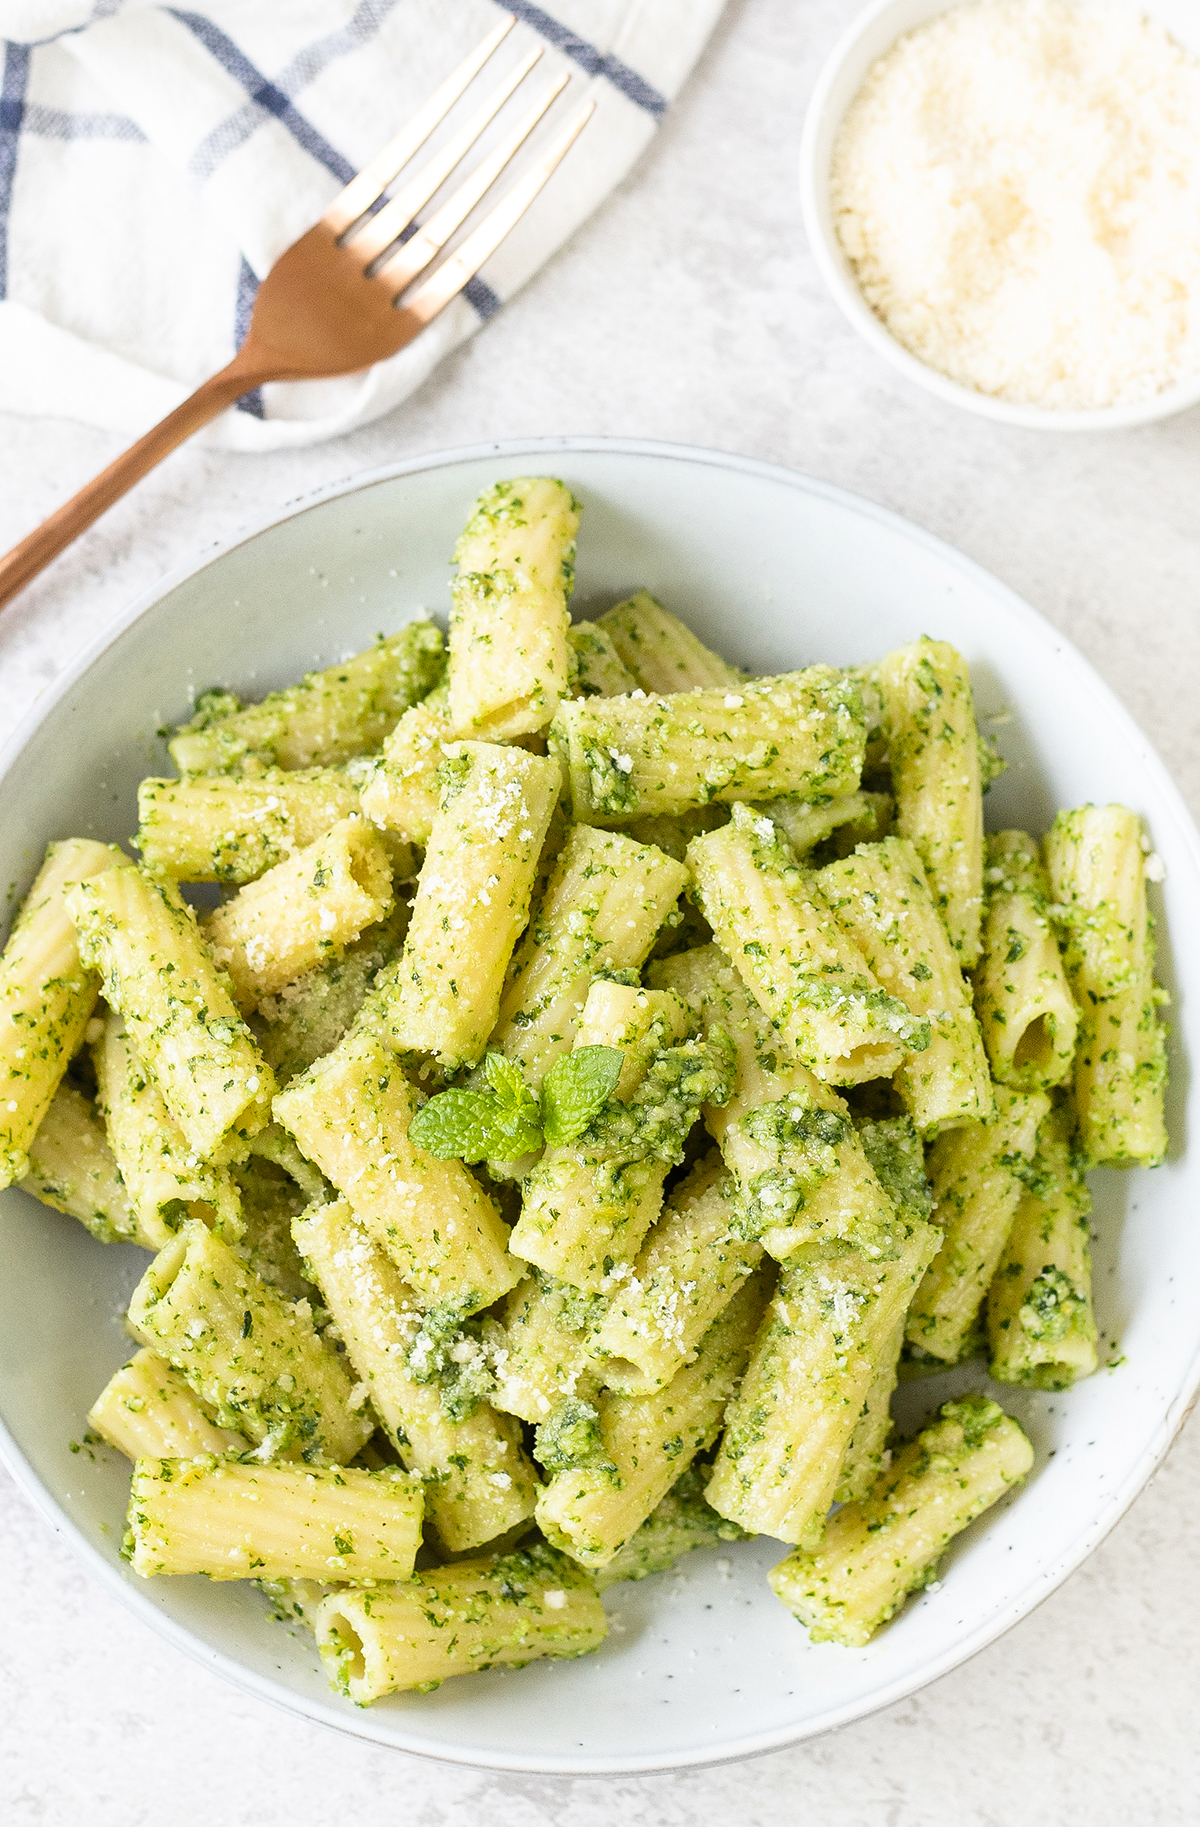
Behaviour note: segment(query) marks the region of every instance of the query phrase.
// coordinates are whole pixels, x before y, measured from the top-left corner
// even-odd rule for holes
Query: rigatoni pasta
[[[431,621],[419,617],[388,638],[380,637],[370,648],[245,708],[222,694],[208,694],[190,723],[182,727],[170,744],[171,756],[181,773],[254,772],[272,766],[290,770],[332,765],[376,748],[406,709],[436,687],[445,663],[441,633]]]
[[[1024,1091],[1043,1090],[1062,1084],[1072,1075],[1080,1015],[1067,982],[1059,947],[1049,915],[1049,886],[1036,842],[1024,832],[1012,830],[991,834],[986,840],[985,913],[982,956],[975,976],[975,1001],[994,1079]]]
[[[618,1284],[595,1338],[596,1349],[605,1358],[599,1369],[607,1386],[627,1395],[647,1394],[666,1385],[694,1356],[709,1327],[758,1265],[764,1252],[760,1241],[746,1237],[737,1185],[715,1150],[702,1160],[672,1195],[642,1249]]]
[[[77,1218],[100,1242],[139,1241],[138,1226],[127,1195],[125,1182],[110,1146],[107,1128],[94,1104],[78,1088],[63,1079],[29,1147],[29,1172],[17,1183],[46,1205]]]
[[[435,1160],[409,1140],[408,1130],[420,1103],[419,1094],[382,1036],[374,1008],[364,1011],[343,1042],[275,1098],[274,1114],[308,1159],[317,1165],[395,1262],[424,1307],[454,1300],[464,1313],[488,1306],[517,1283],[523,1270],[507,1250],[508,1233],[494,1203],[460,1160]]]
[[[865,1152],[844,1100],[805,1067],[790,1058],[766,1016],[748,994],[732,965],[715,944],[688,951],[651,968],[651,981],[674,990],[696,1007],[705,1021],[718,1024],[733,1043],[736,1064],[732,1093],[723,1106],[706,1106],[704,1119],[737,1183],[741,1210],[735,1222],[744,1236],[761,1239],[766,1250],[781,1261],[805,1246],[843,1242],[876,1259],[897,1255],[904,1235],[894,1207]]]
[[[129,1319],[134,1335],[175,1367],[220,1426],[239,1431],[254,1445],[268,1443],[275,1456],[320,1456],[341,1463],[349,1461],[366,1444],[374,1426],[362,1413],[367,1391],[356,1392],[342,1361],[316,1331],[309,1303],[287,1301],[198,1220],[190,1220],[149,1266],[130,1302]]]
[[[983,881],[983,822],[979,744],[969,672],[961,656],[947,643],[924,638],[889,654],[879,663],[878,678],[896,800],[897,832],[913,843],[927,871],[948,935],[965,969],[973,969],[979,953]]]
[[[601,980],[594,984],[582,1009],[575,1047],[605,1046],[622,1054],[621,1074],[613,1094],[634,1120],[619,1120],[626,1112],[612,1112],[608,1121],[600,1119],[569,1145],[548,1147],[524,1181],[521,1214],[509,1241],[513,1253],[559,1279],[585,1290],[600,1289],[618,1266],[635,1258],[646,1232],[659,1214],[670,1154],[653,1146],[651,1110],[640,1122],[630,1107],[658,1059],[678,1065],[674,1083],[679,1087],[692,1061],[681,1049],[672,1057],[673,1045],[689,1036],[691,1025],[686,1008],[670,991],[648,991]],[[652,1081],[651,1107],[671,1097],[661,1068]],[[674,1120],[683,1123],[682,1103]]]
[[[525,478],[494,484],[480,496],[453,553],[460,570],[451,587],[449,690],[454,733],[487,741],[510,739],[538,731],[548,724],[569,687],[570,671],[566,601],[572,587],[579,506],[563,483],[545,478]]]
[[[617,696],[636,690],[640,682],[623,662],[609,630],[592,622],[578,621],[568,629],[568,639],[573,661],[573,696]]]
[[[1097,1363],[1097,1329],[1092,1303],[1089,1217],[1091,1200],[1080,1161],[1070,1148],[1070,1113],[1061,1105],[1047,1116],[1040,1132],[1037,1152],[1023,1180],[1023,1190],[987,1299],[987,1329],[991,1374],[997,1381],[1051,1389],[1065,1388],[1095,1370]]]
[[[862,953],[837,920],[814,875],[799,868],[771,820],[738,803],[728,826],[693,840],[687,850],[700,906],[718,941],[795,1057],[828,1084],[852,1084],[893,1074],[911,1051],[929,1047],[930,1025],[881,988]]]
[[[447,747],[441,769],[441,800],[430,834],[402,954],[388,981],[385,1019],[396,1048],[435,1056],[444,1067],[477,1062],[496,1021],[506,972],[514,946],[526,924],[538,861],[561,785],[558,764],[518,748],[464,741]]]
[[[205,919],[202,929],[217,963],[229,975],[240,1007],[246,1011],[337,954],[389,913],[393,899],[392,874],[383,840],[363,818],[354,815],[335,824],[326,834],[289,861],[275,866],[214,911]]]
[[[795,1545],[771,1584],[815,1638],[858,1647],[933,1573],[941,1546],[1029,1470],[1030,1443],[995,1404],[967,1394],[905,1445],[892,1440],[896,1380],[962,1365],[986,1348],[992,1376],[1028,1391],[1063,1390],[1097,1366],[1084,1166],[1163,1158],[1165,1060],[1144,883],[1161,877],[1132,810],[1086,806],[1059,815],[1046,839],[1008,830],[983,842],[981,793],[996,764],[978,739],[966,662],[948,644],[924,637],[877,662],[748,678],[645,592],[572,629],[566,614],[580,504],[559,480],[531,476],[484,491],[458,546],[448,672],[439,633],[423,619],[254,706],[207,692],[171,745],[182,778],[142,783],[141,863],[85,839],[53,845],[0,967],[0,1172],[110,1242],[156,1249],[128,1307],[138,1353],[97,1394],[87,1441],[135,1460],[127,1549],[137,1575],[254,1579],[280,1616],[312,1629],[333,1683],[358,1704],[482,1667],[587,1653],[605,1636],[598,1590],[663,1569],[692,1548],[765,1532]],[[64,1226],[55,1244],[95,1247]]]
[[[990,1401],[969,1397],[944,1404],[936,1421],[899,1454],[865,1499],[847,1504],[830,1520],[824,1542],[814,1550],[799,1549],[773,1569],[769,1581],[781,1600],[808,1628],[812,1640],[860,1648],[897,1611],[910,1591],[933,1584],[942,1552],[954,1536],[1026,1477],[1033,1463],[1033,1449],[1021,1426]]]
[[[717,1512],[747,1530],[810,1546],[819,1540],[852,1434],[898,1323],[937,1246],[937,1235],[927,1223],[916,1222],[894,1262],[874,1263],[858,1252],[794,1257],[784,1266],[739,1393],[730,1410],[706,1492],[707,1500]]]
[[[87,1417],[94,1431],[132,1461],[145,1457],[190,1459],[204,1454],[238,1454],[246,1450],[246,1435],[215,1424],[181,1373],[153,1350],[144,1347],[107,1382]]]
[[[639,969],[689,877],[685,867],[651,845],[638,844],[626,836],[576,826],[569,832],[526,933],[513,958],[503,992],[492,1043],[517,1063],[535,1088],[555,1061],[571,1048],[593,975]]]
[[[1127,807],[1091,805],[1058,813],[1043,846],[1056,912],[1066,938],[1065,965],[1081,1015],[1073,1084],[1080,1145],[1089,1165],[1159,1164],[1167,1149],[1164,1102],[1166,1075],[1165,1033],[1156,1012],[1163,995],[1153,979],[1154,931],[1146,903],[1145,867],[1140,820]]]
[[[906,1338],[925,1354],[952,1364],[963,1354],[1003,1250],[1022,1194],[1021,1167],[1031,1159],[1050,1102],[1044,1093],[1016,1093],[1004,1087],[994,1087],[995,1113],[986,1121],[943,1133],[932,1149],[927,1163],[934,1196],[934,1216],[941,1233],[940,1247],[910,1306]]]
[[[607,1622],[593,1582],[567,1555],[542,1544],[433,1569],[378,1591],[337,1593],[320,1602],[316,1616],[317,1646],[334,1685],[356,1704],[366,1704],[390,1693],[414,1688],[429,1692],[450,1677],[500,1665],[519,1667],[542,1657],[577,1657],[597,1648],[607,1634]]]
[[[636,1398],[606,1391],[597,1402],[598,1440],[593,1463],[564,1464],[543,1444],[550,1475],[538,1503],[537,1518],[545,1537],[587,1567],[605,1566],[640,1526],[695,1456],[711,1445],[746,1362],[769,1288],[761,1271],[735,1295],[706,1332],[693,1363],[678,1371],[667,1387]],[[560,1459],[574,1458],[569,1444]]]
[[[75,884],[127,861],[118,850],[85,839],[51,844],[0,958],[0,1188],[22,1178],[29,1170],[29,1149],[73,1054],[79,1046],[99,992],[99,976],[82,961],[66,898]]]
[[[644,589],[605,613],[597,624],[612,643],[622,663],[633,676],[630,689],[638,688],[650,694],[670,694],[715,688],[736,689],[744,679],[739,669],[705,646],[688,627]]]
[[[462,1551],[489,1542],[532,1515],[536,1498],[536,1477],[515,1426],[480,1399],[451,1414],[435,1381],[419,1379],[410,1360],[418,1341],[423,1314],[410,1288],[343,1199],[311,1208],[293,1225],[293,1234],[341,1334],[349,1358],[377,1418],[407,1467],[424,1479],[430,1519],[447,1550]]]
[[[441,687],[403,714],[375,758],[361,789],[362,811],[379,826],[423,846],[428,841],[440,802],[439,774],[445,745],[452,735],[448,686]]]
[[[199,1158],[227,1160],[268,1120],[274,1080],[234,1002],[228,979],[221,975],[191,913],[171,886],[130,865],[123,865],[71,887],[66,896],[67,911],[79,936],[81,954],[101,975],[106,999],[123,1017],[139,1056],[152,1070],[168,1109]]]
[[[861,772],[865,739],[861,702],[853,683],[830,667],[818,666],[799,672],[738,683],[736,690],[718,689],[650,696],[640,692],[621,697],[580,699],[561,705],[550,735],[566,762],[574,816],[583,823],[620,824],[641,815],[669,816],[708,802],[763,799],[785,794],[841,793],[854,789]]]
[[[311,844],[340,820],[360,810],[358,791],[342,769],[314,768],[290,773],[274,769],[253,777],[189,776],[179,780],[147,778],[139,787],[139,828],[136,842],[145,866],[155,874],[186,882],[249,882]]]
[[[91,1050],[97,1085],[97,1108],[103,1118],[107,1141],[128,1202],[132,1240],[155,1251],[164,1247],[187,1219],[198,1218],[233,1240],[242,1233],[239,1191],[230,1166],[199,1157],[170,1112],[157,1082],[144,1065],[119,1014],[109,1010]]]
[[[421,1484],[397,1466],[376,1471],[357,1468],[251,1464],[206,1454],[191,1458],[139,1457],[134,1468],[129,1515],[133,1570],[145,1578],[166,1574],[203,1574],[211,1580],[316,1578],[368,1585],[410,1578],[421,1537],[423,1494]]]
[[[921,1134],[927,1136],[987,1117],[992,1109],[991,1085],[982,1040],[959,964],[937,912],[920,857],[909,839],[892,837],[858,847],[851,855],[818,871],[814,879],[840,924],[856,944],[880,986],[930,1027],[929,1045],[906,1056],[895,1074],[895,1088]]]

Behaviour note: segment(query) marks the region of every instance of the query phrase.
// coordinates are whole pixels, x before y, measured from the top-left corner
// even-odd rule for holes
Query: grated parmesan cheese
[[[1139,401],[1200,370],[1200,63],[1154,22],[1121,5],[1078,5],[1071,0],[969,0],[904,37],[873,66],[841,125],[830,186],[837,232],[867,302],[892,335],[916,357],[961,384],[1011,402],[1060,409],[1092,409]]]

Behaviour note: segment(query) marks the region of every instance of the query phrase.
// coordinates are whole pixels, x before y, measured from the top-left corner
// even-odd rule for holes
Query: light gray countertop
[[[1195,810],[1200,806],[1200,512],[1200,414],[1112,437],[1032,435],[957,414],[892,376],[843,323],[821,288],[798,221],[794,168],[803,104],[824,54],[856,9],[854,0],[732,0],[701,66],[641,167],[554,265],[393,419],[316,450],[251,458],[184,449],[144,483],[0,618],[0,730],[6,730],[107,619],[169,567],[245,522],[321,485],[400,456],[497,437],[564,432],[614,433],[713,446],[786,463],[891,507],[988,566],[1075,641],[1152,736]],[[243,1697],[150,1634],[89,1579],[1,1473],[0,1816],[8,1827],[304,1824],[343,1818],[423,1827],[775,1827],[801,1819],[808,1827],[1097,1827],[1196,1820],[1200,1776],[1194,1645],[1200,1626],[1194,1519],[1200,1508],[1200,1429],[1190,1425],[1159,1476],[1092,1559],[1030,1618],[964,1668],[888,1712],[786,1753],[699,1774],[606,1782],[489,1777],[411,1760],[319,1731]],[[117,452],[119,439],[71,423],[5,419],[0,457],[0,549],[6,548]]]

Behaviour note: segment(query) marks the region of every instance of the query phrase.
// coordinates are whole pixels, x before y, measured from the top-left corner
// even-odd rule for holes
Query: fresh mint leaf
[[[494,1129],[488,1152],[489,1160],[502,1163],[512,1163],[533,1152],[540,1151],[543,1145],[543,1135],[537,1101],[530,1094],[528,1107],[524,1106],[517,1110],[501,1108],[497,1100],[493,1100],[495,1110]]]
[[[499,1102],[505,1118],[520,1118],[540,1126],[540,1120],[538,1100],[527,1086],[519,1066],[501,1053],[492,1051],[487,1054],[484,1064],[484,1071],[488,1086]]]
[[[547,1143],[553,1146],[564,1146],[575,1140],[606,1105],[615,1090],[623,1065],[623,1055],[619,1049],[598,1045],[577,1048],[557,1061],[546,1074],[541,1091],[542,1123]]]
[[[413,1143],[438,1159],[457,1158],[470,1163],[504,1152],[496,1144],[500,1139],[497,1100],[488,1092],[452,1089],[432,1097],[413,1118],[408,1133]]]

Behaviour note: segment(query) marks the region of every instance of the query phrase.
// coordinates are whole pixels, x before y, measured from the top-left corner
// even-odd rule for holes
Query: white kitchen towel
[[[307,444],[350,430],[389,411],[421,384],[442,357],[476,331],[556,251],[630,169],[700,54],[724,0],[455,0],[201,0],[197,11],[135,0],[0,0],[0,410],[74,418],[136,434],[145,431],[230,358],[245,332],[258,281],[360,166],[389,139],[506,11],[518,22],[440,131],[435,146],[534,43],[545,53],[479,145],[479,157],[561,69],[572,79],[526,147],[530,159],[586,97],[598,103],[592,119],[533,207],[472,284],[410,347],[367,373],[330,382],[269,386],[250,395],[200,435],[212,445],[248,450]],[[495,201],[524,161],[517,160],[488,200]]]

